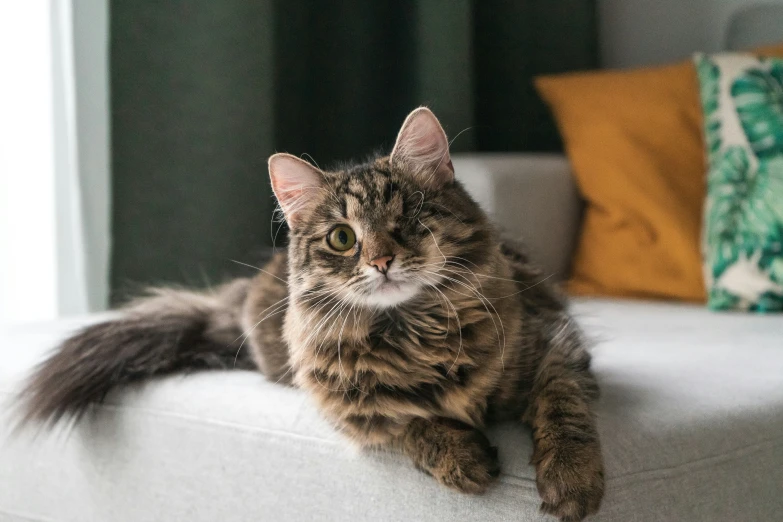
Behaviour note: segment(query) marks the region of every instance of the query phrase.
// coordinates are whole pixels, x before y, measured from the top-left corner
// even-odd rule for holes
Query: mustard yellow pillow
[[[568,287],[574,294],[591,295],[668,298],[704,302],[705,294],[700,247],[702,208],[706,195],[705,177],[706,167],[702,135],[702,119],[696,73],[691,60],[672,65],[627,71],[606,71],[538,77],[535,85],[552,110],[559,127],[578,186],[587,204],[580,238]],[[761,54],[783,55],[783,46],[757,50]]]

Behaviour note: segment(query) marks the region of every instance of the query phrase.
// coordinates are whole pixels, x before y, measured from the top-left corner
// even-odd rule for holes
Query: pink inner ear
[[[412,112],[408,117],[402,127],[391,155],[391,162],[400,162],[419,175],[426,176],[425,180],[430,184],[442,185],[451,181],[454,173],[449,151],[449,146],[446,135],[436,117],[429,109],[422,107]]]
[[[311,196],[312,192],[322,189],[323,175],[320,171],[305,161],[291,155],[282,153],[271,156],[269,160],[269,170],[273,190],[290,226],[303,212],[309,209],[314,200]]]

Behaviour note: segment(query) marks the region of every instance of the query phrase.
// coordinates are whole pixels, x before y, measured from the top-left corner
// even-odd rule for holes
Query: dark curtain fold
[[[597,66],[595,2],[586,0],[377,0],[369,1],[239,0],[111,1],[111,69],[113,172],[113,233],[112,285],[117,297],[136,284],[169,282],[202,285],[224,279],[240,268],[231,259],[253,263],[256,251],[272,242],[270,219],[273,206],[265,159],[276,150],[309,155],[324,168],[346,159],[388,150],[405,115],[418,105],[429,105],[441,119],[457,151],[507,151],[556,150],[561,146],[553,122],[532,88],[533,75],[589,68]]]

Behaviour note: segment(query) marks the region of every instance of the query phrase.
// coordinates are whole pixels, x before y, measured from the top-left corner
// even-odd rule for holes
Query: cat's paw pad
[[[596,445],[568,448],[552,449],[543,456],[533,458],[537,461],[537,488],[542,499],[541,510],[545,513],[556,516],[563,522],[577,522],[598,511],[604,493],[604,479],[600,448]]]
[[[486,437],[478,431],[472,430],[464,433],[456,442],[445,449],[436,467],[429,471],[443,484],[464,493],[473,494],[479,494],[484,493],[493,481],[500,473],[497,448],[491,446]]]

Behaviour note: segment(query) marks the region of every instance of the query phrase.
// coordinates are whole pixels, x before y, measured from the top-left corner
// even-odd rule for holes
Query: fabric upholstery
[[[456,177],[500,227],[504,236],[523,242],[534,262],[543,269],[546,275],[560,280],[567,277],[578,234],[582,211],[582,205],[567,159],[561,154],[454,154],[453,159]]]
[[[499,481],[486,496],[472,497],[445,490],[397,455],[363,454],[348,448],[300,391],[267,383],[253,372],[215,372],[163,379],[110,395],[95,417],[55,436],[8,435],[8,422],[0,422],[0,521],[104,521],[325,520],[433,521],[460,518],[479,521],[552,521],[537,513],[539,502],[529,461],[531,447],[529,430],[517,424],[495,426],[489,436],[499,446],[503,470]],[[595,342],[595,370],[603,390],[597,409],[607,475],[607,491],[602,510],[593,520],[617,522],[720,522],[777,520],[783,508],[783,355],[779,345],[783,327],[778,317],[714,314],[699,306],[589,300],[575,303],[575,313]],[[18,388],[19,379],[62,337],[86,320],[19,327],[0,336],[0,398],[3,420],[9,414],[7,401]]]
[[[766,45],[772,45],[776,42],[780,41],[781,35],[780,27],[783,22],[783,5],[771,3],[754,3],[736,11],[729,21],[725,35],[725,49],[735,51],[751,49]]]

